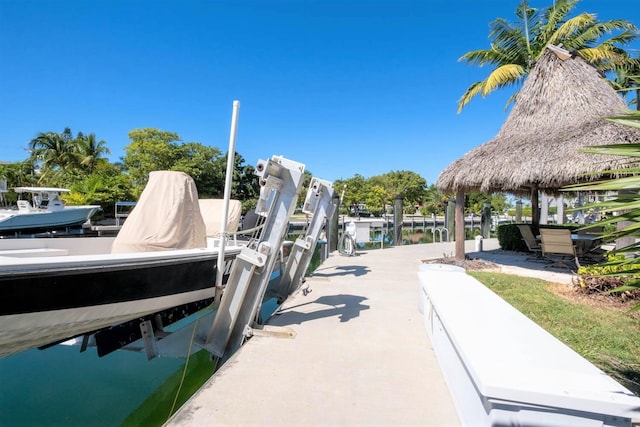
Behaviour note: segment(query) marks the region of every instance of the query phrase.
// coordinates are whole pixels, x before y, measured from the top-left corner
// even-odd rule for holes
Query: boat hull
[[[0,233],[11,232],[54,229],[68,227],[79,226],[87,222],[92,215],[99,209],[99,206],[74,206],[72,207],[66,207],[62,210],[58,211],[48,211],[44,210],[35,212],[21,213],[17,210],[13,211],[4,211],[0,212]]]
[[[110,257],[92,256],[52,257],[24,260],[19,264],[0,273],[0,357],[30,348],[42,346],[184,304],[213,297],[217,265],[217,251],[207,250],[184,250],[135,254],[128,258],[125,254]],[[225,252],[226,266],[232,261],[238,251]]]

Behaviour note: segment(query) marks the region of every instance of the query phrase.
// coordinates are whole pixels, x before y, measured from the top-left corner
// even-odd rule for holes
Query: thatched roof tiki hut
[[[436,183],[437,187],[444,192],[456,193],[456,258],[464,259],[464,226],[463,215],[464,193],[469,191],[504,192],[531,197],[534,224],[539,224],[538,192],[553,194],[566,185],[598,179],[598,175],[584,175],[609,168],[628,167],[622,157],[596,155],[578,152],[578,150],[590,146],[640,141],[640,130],[609,122],[605,118],[626,112],[626,104],[594,67],[563,49],[550,46],[528,75],[513,107],[501,129],[494,138],[469,152],[442,171]]]

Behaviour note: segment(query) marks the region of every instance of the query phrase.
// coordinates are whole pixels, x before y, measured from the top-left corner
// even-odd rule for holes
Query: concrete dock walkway
[[[306,283],[311,291],[305,295],[301,292],[290,298],[281,312],[270,320],[268,324],[292,328],[297,333],[293,339],[254,336],[166,423],[170,426],[198,426],[207,424],[245,426],[459,426],[460,421],[424,327],[423,318],[418,309],[418,268],[422,260],[452,255],[454,243],[403,246],[363,251],[352,257],[342,257],[335,251]],[[505,271],[514,274],[527,274],[529,265],[522,265],[523,256],[507,260],[508,254],[499,253],[496,239],[487,239],[484,243],[484,252],[469,255],[498,262],[505,261]],[[570,274],[550,272],[540,268],[540,277],[560,282],[570,281]],[[473,242],[467,242],[467,254],[474,250]]]

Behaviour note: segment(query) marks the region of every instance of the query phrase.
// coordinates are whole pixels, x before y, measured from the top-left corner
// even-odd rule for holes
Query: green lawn
[[[543,328],[638,395],[640,395],[640,317],[623,309],[600,307],[566,299],[551,290],[557,285],[537,279],[520,277],[504,274],[477,271],[469,273]]]

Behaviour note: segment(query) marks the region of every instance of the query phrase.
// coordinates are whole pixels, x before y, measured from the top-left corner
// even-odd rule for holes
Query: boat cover
[[[206,228],[206,235],[209,237],[219,237],[221,229],[223,206],[223,199],[199,199],[200,210],[204,220]],[[238,227],[241,216],[241,202],[238,200],[230,200],[229,202],[227,219],[225,231],[228,232],[236,232]]]
[[[150,173],[148,182],[141,195],[139,200],[123,225],[112,245],[112,253],[146,252],[182,249],[202,248],[206,247],[205,223],[201,214],[197,191],[195,184],[191,177],[185,173],[176,171],[155,171]]]

